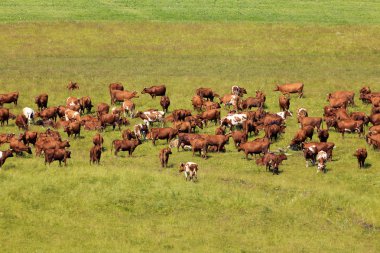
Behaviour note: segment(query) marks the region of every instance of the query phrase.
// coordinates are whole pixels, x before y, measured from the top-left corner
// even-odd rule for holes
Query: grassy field
[[[125,153],[115,158],[110,151],[110,143],[121,136],[120,132],[109,129],[103,134],[106,148],[100,166],[89,166],[89,151],[94,132],[82,132],[82,138],[71,141],[72,158],[66,168],[54,163],[50,166],[43,166],[43,159],[29,155],[8,159],[0,174],[0,246],[3,252],[37,251],[42,252],[106,251],[113,252],[275,252],[377,252],[380,247],[380,202],[378,196],[380,188],[379,153],[370,149],[366,170],[359,170],[352,154],[357,147],[366,147],[365,140],[349,134],[344,140],[335,132],[330,132],[330,140],[336,143],[333,162],[328,163],[328,174],[316,174],[316,168],[306,168],[300,152],[293,152],[280,168],[282,172],[279,176],[273,176],[235,150],[232,139],[225,154],[212,154],[208,160],[192,157],[191,153],[174,151],[169,161],[171,169],[159,170],[158,150],[167,145],[163,140],[155,146],[148,142],[137,148],[131,159]],[[291,98],[291,110],[305,106],[312,116],[321,116],[327,92],[346,89],[357,92],[362,85],[369,85],[375,90],[380,90],[380,63],[379,4],[374,2],[336,1],[334,5],[327,1],[280,1],[273,9],[268,1],[240,1],[240,7],[228,1],[216,1],[199,10],[199,1],[155,1],[153,8],[150,1],[136,1],[125,4],[121,1],[56,1],[50,5],[37,1],[1,1],[0,6],[0,93],[20,90],[19,106],[7,105],[16,114],[25,106],[34,107],[33,97],[47,91],[50,106],[64,104],[67,97],[89,95],[95,104],[109,102],[108,87],[109,82],[122,82],[127,89],[141,91],[143,87],[163,83],[167,85],[172,104],[171,108],[191,108],[190,100],[197,87],[211,87],[220,94],[228,93],[232,85],[237,84],[247,88],[249,96],[259,89],[266,91],[268,111],[278,112],[278,94],[272,91],[276,83],[299,81],[305,82],[305,99]],[[195,161],[200,167],[198,183],[186,183],[177,166],[182,161]],[[272,148],[285,147],[297,130],[296,118],[289,118],[286,133]],[[159,106],[159,101],[142,94],[135,102],[140,110]],[[78,82],[81,90],[70,93],[64,88],[70,79]],[[370,112],[370,107],[361,103],[356,96],[357,107],[349,110]],[[0,128],[1,132],[19,132],[13,122],[7,127]],[[201,132],[214,133],[213,125]],[[132,124],[141,121],[133,118]],[[32,130],[43,131],[38,126]]]

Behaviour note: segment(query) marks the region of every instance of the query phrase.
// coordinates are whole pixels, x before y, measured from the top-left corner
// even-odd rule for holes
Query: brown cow
[[[108,104],[104,103],[101,103],[97,105],[97,117],[100,118],[100,116],[104,114],[108,114],[110,109],[110,106]]]
[[[166,86],[164,85],[160,85],[158,86],[152,86],[148,88],[144,88],[141,94],[145,94],[146,93],[150,94],[152,98],[155,98],[157,96],[165,96],[166,90]]]
[[[19,92],[9,92],[11,93],[4,94],[0,94],[0,106],[3,106],[4,103],[14,103],[14,105],[17,105],[19,94]]]
[[[265,135],[265,137],[269,139],[270,140],[277,140],[278,136],[279,135],[286,132],[285,131],[286,126],[272,125],[268,125],[264,127]]]
[[[67,86],[67,89],[70,90],[72,90],[79,89],[79,85],[77,83],[73,83],[71,80]]]
[[[299,129],[296,133],[292,140],[291,140],[290,144],[288,148],[291,148],[293,150],[299,150],[301,148],[301,144],[306,141],[307,137],[306,130],[304,129]]]
[[[280,91],[282,94],[297,93],[299,94],[299,98],[302,98],[303,96],[303,90],[304,84],[302,83],[292,83],[290,84],[276,85],[276,89],[275,87],[274,91]]]
[[[193,109],[199,111],[201,111],[203,104],[203,100],[201,96],[197,95],[195,95],[194,97],[193,95],[191,102],[192,100]]]
[[[288,111],[290,107],[290,97],[286,95],[281,95],[279,98],[279,104],[280,110],[284,111]]]
[[[159,153],[159,158],[161,163],[161,167],[163,168],[166,168],[168,164],[169,157],[170,153],[171,155],[172,153],[170,148],[165,148],[161,149]]]
[[[31,145],[35,146],[37,140],[38,134],[37,132],[29,131],[25,131],[22,136],[21,139],[23,142],[25,144],[29,146],[29,144],[33,144]]]
[[[206,111],[201,113],[199,116],[201,120],[205,123],[205,126],[207,126],[208,121],[214,121],[216,125],[221,118],[220,117],[220,111],[216,109],[214,109],[212,110]]]
[[[328,138],[329,138],[329,134],[328,129],[322,129],[318,130],[318,137],[321,143],[322,142],[327,142]]]
[[[101,147],[103,146],[104,140],[102,136],[98,133],[93,137],[93,139],[92,140],[94,145],[97,145]]]
[[[240,106],[239,104],[240,109],[244,110],[247,109],[251,110],[252,107],[256,107],[261,108],[264,106],[264,100],[260,97],[248,97],[248,98],[242,101],[241,100]]]
[[[168,109],[170,105],[170,98],[167,96],[162,96],[160,100],[160,104],[162,108],[162,109],[164,112],[168,112]]]
[[[214,97],[219,97],[219,95],[214,92],[213,92],[211,88],[198,88],[196,91],[196,95],[200,96],[202,99],[206,99],[212,101],[213,101]]]
[[[92,103],[91,98],[88,96],[84,96],[86,97],[82,97],[79,99],[81,110],[83,113],[85,109],[88,112],[86,113],[90,113],[93,106]]]
[[[243,151],[244,151],[246,159],[248,160],[248,155],[259,154],[263,153],[264,154],[268,152],[269,151],[270,143],[269,139],[265,138],[263,139],[265,140],[257,140],[251,141],[244,143],[240,144],[240,145],[238,148],[238,152]]]
[[[188,133],[178,133],[178,138],[177,149],[179,152],[179,147],[182,147],[182,150],[184,150],[184,147],[187,145],[191,145],[190,141],[193,139],[206,138],[206,134],[202,134]]]
[[[123,104],[122,105],[123,110],[125,118],[126,117],[128,113],[130,117],[133,118],[134,116],[135,110],[135,106],[134,102],[133,102],[130,100],[124,100]]]
[[[52,120],[56,121],[58,113],[58,108],[56,107],[50,107],[38,112],[35,113],[35,117],[39,117],[43,120],[54,119]]]
[[[151,131],[152,138],[152,142],[154,146],[156,141],[158,139],[166,139],[167,141],[167,143],[177,136],[178,132],[178,129],[170,128],[171,127],[168,127],[164,128],[151,128],[150,133]]]
[[[113,95],[111,94],[113,90],[125,91],[124,90],[124,88],[122,84],[118,83],[113,83],[109,84],[109,92],[111,97]]]
[[[371,105],[372,103],[373,107],[380,107],[380,95],[378,96],[372,96],[370,100],[371,100]]]
[[[108,113],[108,114],[101,115],[100,119],[101,125],[104,129],[105,129],[107,125],[112,125],[113,129],[114,131],[117,124],[118,127],[120,131],[121,127],[121,121],[119,116],[117,115],[112,114]]]
[[[259,123],[261,123],[265,126],[274,125],[283,125],[284,123],[284,119],[278,115],[276,114],[266,114],[264,117]]]
[[[215,131],[215,135],[225,135],[225,133],[226,127],[224,126],[220,126],[216,128]]]
[[[229,139],[231,136],[231,134],[226,134],[228,135],[206,135],[205,138],[207,142],[208,146],[216,146],[217,148],[217,152],[219,153],[224,147],[227,142],[228,144]]]
[[[111,105],[113,105],[117,102],[122,102],[127,99],[128,100],[133,99],[131,98],[136,98],[140,97],[138,96],[136,91],[131,91],[133,92],[128,91],[112,90],[111,93]]]
[[[115,149],[114,155],[117,156],[117,153],[120,151],[128,151],[130,157],[131,156],[137,146],[139,146],[141,143],[140,139],[134,139],[132,140],[115,140],[112,142],[111,151],[112,154],[113,148]]]
[[[326,152],[330,161],[332,160],[332,152],[335,145],[333,142],[310,142],[308,143],[303,143],[302,146],[304,153],[305,159],[308,159],[307,156],[310,157],[309,155],[312,155],[312,159],[313,163],[314,165],[316,157],[317,153],[322,150]],[[308,167],[308,163],[307,166],[305,167]]]
[[[172,112],[173,118],[176,121],[181,121],[185,120],[186,117],[191,116],[191,112],[190,110],[182,109],[177,109]]]
[[[16,116],[14,114],[10,113],[10,112],[8,108],[0,108],[0,118],[1,126],[4,126],[5,121],[6,122],[8,126],[8,123],[9,119],[16,119]]]
[[[47,108],[48,98],[48,94],[44,93],[42,94],[41,94],[35,97],[35,104],[37,104],[38,110],[43,110],[41,109]]]
[[[38,138],[37,143],[36,141],[35,148],[36,156],[39,156],[44,152],[49,149],[64,149],[71,146],[68,140],[61,141],[59,140],[55,140],[55,139],[51,137],[45,138],[41,137],[43,138]]]
[[[19,130],[20,129],[27,130],[28,128],[28,121],[26,117],[22,114],[21,114],[16,117],[15,123]]]
[[[45,150],[45,166],[48,162],[49,164],[49,165],[54,161],[59,161],[59,166],[61,166],[61,162],[63,161],[66,167],[67,165],[67,159],[70,158],[71,158],[71,152],[67,150],[63,149],[47,149],[49,150]]]
[[[135,133],[129,129],[124,129],[126,130],[123,130],[122,134],[122,138],[123,140],[127,140],[136,139],[137,137]]]
[[[380,134],[380,125],[375,125],[377,126],[373,126],[369,128],[369,134]]]
[[[90,166],[92,162],[92,164],[93,164],[97,163],[99,166],[100,162],[102,150],[102,147],[99,145],[94,145],[90,150]]]
[[[342,99],[343,102],[344,100],[343,104],[345,104],[345,108],[348,104],[351,105],[355,105],[354,100],[355,93],[351,91],[335,91],[337,92],[329,93],[327,96],[327,101],[330,101],[330,105],[333,99]]]
[[[13,133],[2,133],[4,134],[0,134],[0,145],[4,144],[5,143],[9,143],[15,136],[15,134]]]
[[[65,120],[68,121],[76,121],[80,122],[80,113],[71,109],[66,109],[65,112]]]
[[[13,152],[18,153],[26,152],[30,154],[32,154],[31,148],[27,146],[23,143],[18,140],[19,139],[13,138],[15,139],[10,140],[10,148]]]
[[[266,171],[271,170],[272,170],[273,174],[275,173],[278,174],[278,165],[282,163],[282,161],[287,160],[287,156],[286,155],[282,153],[278,155],[274,153],[270,152],[264,154],[264,156],[256,160],[256,164],[259,165],[265,165],[266,169]],[[276,163],[278,163],[277,165],[276,167]]]
[[[173,128],[177,129],[179,133],[180,132],[185,132],[190,133],[191,131],[191,123],[186,121],[175,121],[177,122],[173,122]]]
[[[64,133],[65,131],[70,139],[71,135],[74,135],[74,138],[80,137],[81,125],[82,124],[78,121],[74,121],[76,122],[70,122],[69,125],[64,128]]]
[[[312,126],[318,129],[319,130],[322,124],[322,118],[320,117],[304,117],[300,119],[301,128],[304,128],[306,126]]]
[[[370,121],[374,126],[379,125],[380,125],[380,113],[376,113],[378,114],[374,114],[370,115]]]
[[[199,152],[199,156],[202,158],[207,159],[207,152],[209,144],[208,144],[207,140],[206,140],[202,138],[197,138],[199,139],[191,139],[190,142],[191,147],[192,151],[192,154],[194,157],[195,153],[195,152]]]
[[[359,136],[364,136],[364,122],[362,121],[357,121],[353,120],[349,119],[351,120],[346,120],[338,121],[336,125],[336,130],[341,133],[343,138],[344,138],[344,133],[346,132],[350,132],[350,133],[354,132],[358,132]]]
[[[379,149],[380,147],[380,134],[367,134],[366,137],[366,142],[370,145],[372,145],[374,149]]]
[[[242,143],[243,143],[247,142],[248,136],[247,132],[243,131],[233,131],[231,136],[234,142],[235,146],[236,147],[237,147]]]
[[[360,168],[364,168],[365,166],[365,161],[367,157],[367,150],[364,148],[359,148],[359,150],[358,148],[354,154],[355,157],[356,155],[358,162],[359,169]]]
[[[13,157],[13,151],[9,149],[8,150],[2,151],[0,151],[0,169],[1,169],[7,158],[12,157]]]
[[[217,102],[207,101],[203,101],[202,105],[202,109],[207,110],[217,109],[221,108],[219,103]]]

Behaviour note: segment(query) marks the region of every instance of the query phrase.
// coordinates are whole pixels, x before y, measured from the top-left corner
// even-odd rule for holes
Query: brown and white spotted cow
[[[149,131],[148,126],[145,124],[138,124],[134,126],[134,133],[137,138],[138,139],[142,139],[143,137],[144,141]]]
[[[189,162],[185,163],[181,163],[180,166],[179,172],[184,172],[185,178],[187,182],[188,178],[190,181],[195,181],[193,180],[198,178],[197,177],[198,166],[196,163],[192,162]]]
[[[228,127],[231,129],[234,127],[239,126],[242,128],[244,123],[247,119],[247,115],[245,114],[230,114],[232,115],[227,115],[227,116],[221,119],[221,125],[223,125]]]
[[[247,92],[245,88],[234,85],[234,86],[231,87],[231,92],[233,95],[237,95],[237,96],[241,97],[244,95],[242,94],[247,94]]]
[[[318,161],[317,168],[317,173],[320,172],[326,172],[326,164],[328,157],[327,152],[326,152],[322,150],[318,152],[316,159]]]
[[[76,111],[69,109],[68,108],[65,112],[65,120],[68,121],[80,121],[80,113]]]
[[[163,127],[164,122],[164,118],[165,112],[161,111],[149,110],[150,111],[141,112],[137,112],[135,115],[135,117],[140,117],[149,128],[150,123],[159,122],[160,122]]]

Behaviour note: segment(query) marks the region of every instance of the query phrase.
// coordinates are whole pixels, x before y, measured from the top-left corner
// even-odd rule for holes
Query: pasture
[[[224,154],[211,153],[208,160],[175,149],[169,160],[170,168],[161,171],[157,152],[167,144],[162,140],[155,146],[149,141],[138,147],[130,159],[123,151],[115,158],[110,151],[112,139],[121,139],[121,132],[108,128],[104,133],[106,151],[102,155],[101,166],[89,166],[89,152],[95,132],[82,131],[80,139],[70,139],[72,155],[67,167],[59,167],[57,161],[45,167],[43,158],[27,155],[8,159],[0,172],[0,246],[3,252],[33,251],[172,252],[348,252],[377,252],[380,247],[380,161],[379,152],[371,149],[355,134],[347,134],[344,139],[337,133],[330,131],[330,140],[336,143],[333,161],[327,164],[328,172],[316,174],[316,167],[306,168],[301,152],[288,151],[292,155],[280,166],[281,174],[275,177],[252,160],[246,161],[243,153],[238,153],[231,140]],[[370,112],[370,106],[362,104],[358,97],[359,88],[367,84],[374,90],[380,91],[379,60],[380,55],[379,4],[368,1],[359,6],[356,1],[336,1],[335,5],[325,1],[310,10],[322,8],[321,15],[307,15],[310,11],[293,1],[280,4],[276,13],[268,3],[258,9],[243,0],[241,9],[223,0],[215,6],[205,6],[205,15],[196,8],[198,1],[189,1],[170,11],[165,6],[174,5],[174,1],[158,1],[156,7],[148,7],[151,1],[135,2],[130,9],[108,6],[119,1],[98,1],[92,5],[84,1],[69,1],[62,7],[64,2],[56,1],[57,5],[45,6],[39,1],[5,1],[0,4],[0,93],[20,91],[19,106],[4,105],[18,115],[25,106],[34,107],[34,96],[44,92],[49,93],[49,106],[63,105],[68,96],[90,96],[94,104],[109,102],[108,83],[121,82],[126,89],[140,92],[144,87],[164,83],[171,101],[169,112],[177,108],[192,109],[191,99],[197,87],[209,87],[221,94],[229,93],[232,85],[242,85],[251,97],[259,88],[267,94],[266,110],[278,112],[278,92],[273,91],[275,84],[298,81],[305,83],[304,98],[291,97],[291,112],[302,106],[307,108],[310,116],[322,116],[327,93],[337,90],[354,90],[357,107],[348,110]],[[185,182],[183,175],[178,173],[179,162],[196,161],[200,166],[198,183]],[[287,131],[270,149],[286,147],[299,127],[295,116],[286,120]],[[160,108],[159,99],[141,94],[135,101],[138,110]],[[368,147],[367,169],[359,170],[353,152],[360,147]],[[70,92],[65,88],[70,79],[79,83],[81,89]],[[1,127],[0,132],[19,132],[12,120],[9,126]],[[253,10],[262,19],[239,14],[239,10]],[[202,133],[214,133],[215,127],[211,124]],[[130,127],[142,120],[132,118]],[[40,127],[32,126],[31,130],[44,131]],[[4,144],[0,150],[8,149],[8,144]],[[230,9],[228,15],[221,14]]]

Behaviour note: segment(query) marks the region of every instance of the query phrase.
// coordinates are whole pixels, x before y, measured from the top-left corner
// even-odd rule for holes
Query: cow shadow
[[[372,166],[373,165],[369,163],[365,163],[363,168],[359,168],[362,169],[370,169]]]

